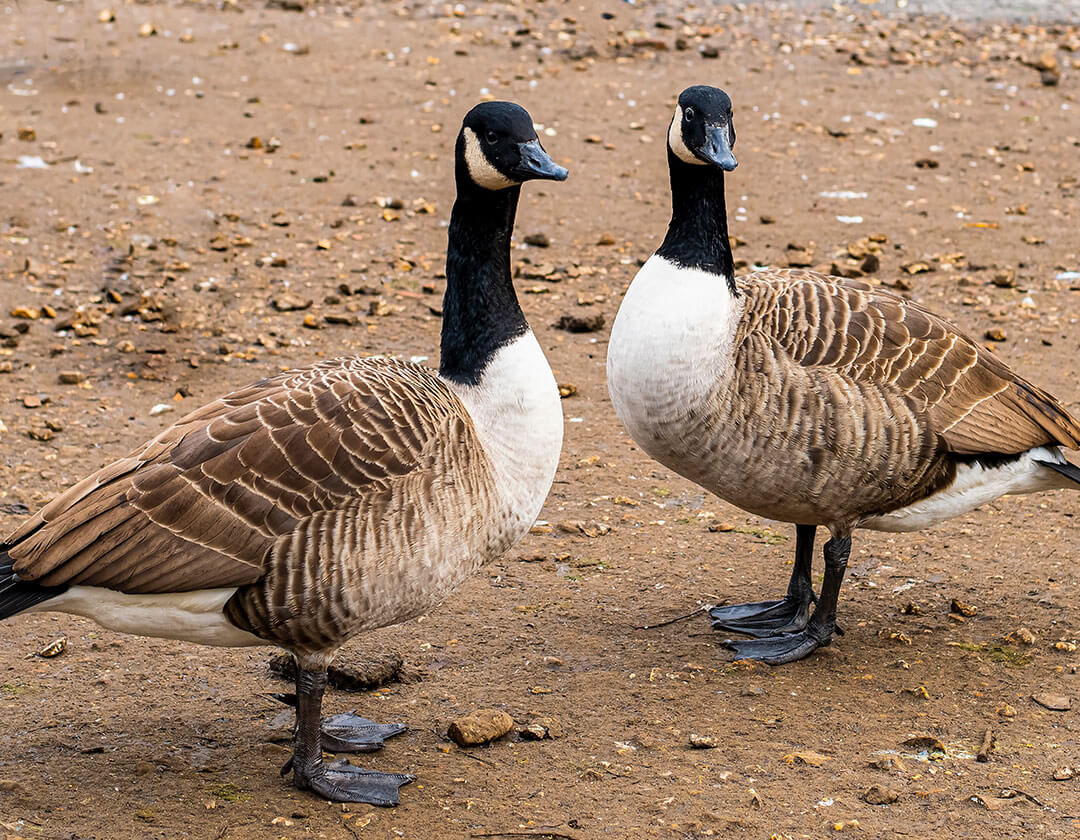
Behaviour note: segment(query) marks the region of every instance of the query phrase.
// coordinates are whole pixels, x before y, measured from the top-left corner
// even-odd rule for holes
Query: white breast
[[[506,511],[506,537],[511,543],[519,538],[534,522],[548,493],[557,467],[563,439],[563,416],[556,383],[546,358],[533,333],[527,332],[499,350],[487,365],[477,385],[463,385],[448,381],[469,412],[482,445],[496,472],[496,483]]]
[[[608,387],[615,411],[634,439],[655,457],[654,445],[661,445],[664,438],[682,438],[686,431],[678,422],[688,414],[688,409],[715,391],[719,380],[728,374],[741,305],[729,290],[726,279],[700,270],[681,268],[654,254],[638,272],[624,298],[612,328],[607,355]]]

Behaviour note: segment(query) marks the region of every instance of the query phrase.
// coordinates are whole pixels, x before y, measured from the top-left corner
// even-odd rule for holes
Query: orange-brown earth
[[[663,140],[675,93],[690,83],[717,83],[734,97],[740,165],[727,184],[741,265],[804,263],[847,272],[876,255],[871,276],[942,312],[1077,411],[1080,295],[1078,223],[1080,33],[1075,26],[998,25],[876,16],[872,5],[831,12],[617,3],[347,3],[290,10],[287,3],[62,4],[24,0],[1,17],[0,208],[0,526],[5,532],[60,490],[213,396],[281,369],[337,354],[386,352],[437,360],[441,272],[452,189],[451,148],[462,113],[483,96],[519,100],[543,126],[546,147],[572,171],[567,184],[525,187],[514,254],[523,306],[569,395],[563,464],[535,532],[423,620],[384,630],[345,648],[343,661],[398,651],[408,678],[363,694],[330,693],[326,705],[413,727],[361,764],[416,773],[396,810],[331,804],[296,790],[276,772],[287,756],[267,649],[221,650],[116,635],[78,618],[37,613],[0,624],[0,836],[45,838],[540,837],[1073,837],[1080,826],[1080,778],[1054,779],[1080,767],[1080,580],[1076,493],[1004,499],[922,535],[858,534],[839,613],[847,635],[803,662],[776,669],[731,664],[703,616],[642,630],[710,603],[778,594],[790,574],[793,528],[744,515],[651,462],[633,446],[611,412],[604,383],[605,336],[625,286],[664,233],[668,204]],[[506,710],[519,726],[551,718],[553,738],[460,749],[445,737],[451,720],[482,706]],[[605,317],[599,331],[573,334],[553,328],[562,315]],[[1044,693],[1072,698],[1071,711],[1050,711],[1030,699]],[[929,759],[907,740],[935,738],[946,751]],[[62,635],[67,649],[52,659],[34,653]],[[713,736],[715,749],[691,749],[689,735]],[[546,234],[550,248],[523,244],[527,234]],[[952,611],[954,598],[977,609],[973,616]]]

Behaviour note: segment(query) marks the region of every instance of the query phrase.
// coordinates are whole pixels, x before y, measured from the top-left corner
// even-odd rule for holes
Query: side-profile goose
[[[341,644],[360,632],[408,620],[432,608],[479,566],[501,554],[530,528],[551,486],[561,449],[563,426],[559,395],[550,367],[518,304],[510,273],[510,242],[521,183],[533,179],[565,180],[567,173],[543,151],[528,113],[511,102],[477,104],[466,116],[456,144],[457,199],[450,220],[440,372],[388,358],[341,358],[271,377],[197,409],[127,456],[94,473],[51,502],[0,545],[0,618],[31,610],[56,610],[86,616],[116,631],[227,646],[276,644],[295,654],[297,726],[291,767],[295,784],[333,800],[396,805],[399,787],[413,777],[372,772],[342,761],[324,766],[321,751],[373,750],[404,727],[381,726],[354,715],[335,715],[321,733],[321,705],[329,663]]]
[[[754,514],[797,524],[796,561],[788,591],[782,600],[713,608],[714,627],[762,638],[726,643],[738,656],[778,664],[800,659],[831,640],[853,529],[906,531],[926,528],[1004,495],[1080,486],[1080,469],[1068,463],[1058,447],[1080,448],[1080,425],[1047,393],[1023,379],[957,329],[922,306],[870,285],[798,270],[764,270],[735,279],[726,221],[723,174],[736,168],[731,100],[719,89],[698,85],[681,92],[667,138],[673,211],[665,240],[632,280],[613,325],[607,359],[608,388],[616,412],[635,441],[653,458],[731,503]],[[828,528],[823,586],[812,616],[811,564],[816,526]]]

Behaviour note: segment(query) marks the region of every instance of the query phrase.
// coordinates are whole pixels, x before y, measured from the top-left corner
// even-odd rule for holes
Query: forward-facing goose
[[[855,528],[904,531],[926,528],[1004,495],[1080,486],[1080,469],[1066,461],[1058,447],[1080,448],[1080,426],[1053,397],[1020,377],[954,327],[922,306],[867,284],[796,270],[764,270],[735,279],[725,211],[724,173],[736,167],[731,101],[720,89],[696,85],[681,93],[667,137],[673,212],[664,242],[634,277],[613,325],[607,359],[609,389],[615,410],[635,441],[653,458],[738,507],[758,515],[797,524],[796,562],[787,594],[782,600],[713,608],[715,627],[762,638],[726,643],[738,656],[778,664],[793,661],[828,643],[836,627],[836,604]],[[822,590],[811,618],[811,564],[816,526],[829,529]]]
[[[345,641],[363,631],[404,621],[428,611],[482,564],[498,556],[530,528],[550,488],[561,449],[563,426],[559,395],[550,367],[519,306],[510,275],[510,241],[521,183],[533,179],[565,180],[567,173],[543,151],[527,111],[510,102],[480,103],[466,115],[456,146],[457,199],[450,218],[440,372],[388,358],[342,358],[274,376],[197,409],[129,455],[94,473],[51,502],[0,545],[0,619],[25,610],[56,610],[87,616],[116,631],[227,646],[278,644],[297,657],[297,726],[291,767],[295,784],[332,800],[387,805],[398,803],[398,787],[413,777],[367,771],[344,761],[323,765],[322,746],[337,751],[373,750],[404,727],[378,725],[354,715],[335,715],[321,734],[321,704],[330,660]]]

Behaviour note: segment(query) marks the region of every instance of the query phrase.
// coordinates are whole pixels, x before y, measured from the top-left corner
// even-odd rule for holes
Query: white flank
[[[686,442],[695,439],[695,433],[681,424],[690,410],[713,391],[730,368],[735,333],[741,313],[741,304],[730,292],[726,279],[703,271],[679,267],[654,254],[638,272],[624,298],[614,322],[608,346],[607,365],[608,388],[616,413],[634,439],[650,454],[659,458],[669,442],[678,450],[686,450]]]
[[[948,519],[968,512],[1005,494],[1020,494],[1072,487],[1076,485],[1059,473],[1036,462],[1041,460],[1062,463],[1066,460],[1055,447],[1037,447],[1024,453],[1015,461],[996,468],[985,468],[977,464],[959,466],[954,481],[947,487],[920,501],[901,509],[861,521],[858,527],[881,531],[900,532],[919,530],[936,525]]]
[[[223,607],[237,588],[199,590],[179,593],[145,594],[127,594],[97,586],[75,586],[27,611],[59,611],[86,617],[111,630],[124,633],[230,647],[270,644],[230,623],[223,613]]]
[[[680,105],[676,105],[674,116],[669,128],[668,139],[669,146],[674,154],[685,163],[697,165],[708,165],[695,156],[686,145],[682,133],[683,110]]]
[[[477,386],[446,381],[468,409],[482,445],[493,465],[503,500],[510,506],[509,539],[515,541],[533,524],[548,493],[557,467],[563,439],[563,416],[556,383],[547,360],[531,329],[496,352],[485,369]]]
[[[505,189],[518,183],[499,172],[483,152],[480,141],[473,130],[466,127],[464,131],[465,145],[465,158],[468,171],[471,178],[476,184],[486,189],[493,190]]]

